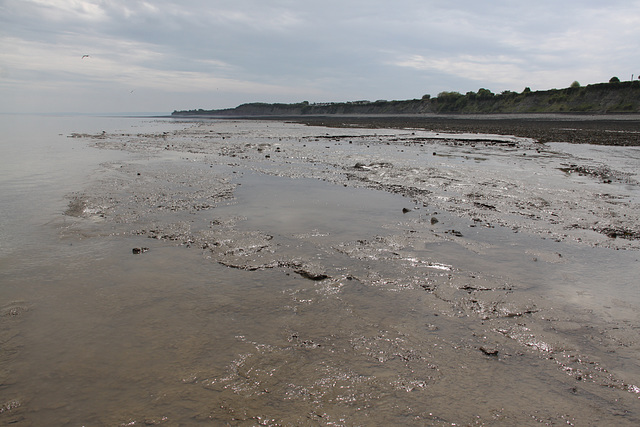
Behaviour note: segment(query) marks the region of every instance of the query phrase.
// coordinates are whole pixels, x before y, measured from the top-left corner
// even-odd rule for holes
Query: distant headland
[[[364,115],[468,114],[517,114],[554,113],[578,113],[603,114],[640,113],[640,81],[621,81],[616,77],[612,77],[608,83],[601,83],[582,86],[576,81],[568,88],[539,91],[532,91],[527,87],[521,92],[506,91],[496,94],[487,89],[482,88],[477,91],[464,94],[457,92],[441,92],[435,97],[425,95],[420,99],[386,101],[388,100],[320,103],[310,103],[306,101],[291,104],[277,103],[247,103],[234,108],[213,110],[193,110],[173,111],[172,116],[184,117],[199,116],[234,117],[281,116]]]

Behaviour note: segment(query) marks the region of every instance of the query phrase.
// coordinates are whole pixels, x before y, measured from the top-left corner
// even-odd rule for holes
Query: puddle
[[[346,188],[307,178],[296,179],[258,174],[248,172],[236,181],[240,184],[234,192],[235,200],[231,207],[219,207],[215,213],[233,212],[245,218],[242,226],[248,229],[267,230],[271,233],[287,236],[314,233],[319,236],[331,237],[335,242],[361,238],[368,238],[386,232],[384,227],[403,219],[403,209],[412,208],[414,203],[400,196],[373,190],[358,188]]]

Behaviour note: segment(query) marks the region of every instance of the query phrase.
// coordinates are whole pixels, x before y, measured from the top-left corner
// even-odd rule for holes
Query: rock
[[[405,214],[412,211],[410,210],[412,209],[407,208],[403,208],[402,210],[403,214]]]
[[[294,272],[305,278],[310,279],[308,280],[318,281],[323,280],[328,278],[329,276],[323,273],[317,272],[312,271],[304,268],[301,268],[294,271]]]
[[[495,206],[489,204],[477,202],[474,202],[474,205],[479,208],[496,211],[497,210]]]
[[[494,347],[486,346],[483,346],[479,347],[480,352],[481,350],[485,355],[492,356],[498,356],[499,350]]]
[[[144,253],[150,250],[148,249],[150,248],[143,247],[141,248],[133,248],[132,251],[133,254],[139,254]]]

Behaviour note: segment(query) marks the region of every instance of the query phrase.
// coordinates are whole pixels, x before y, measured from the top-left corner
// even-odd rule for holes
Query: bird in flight
[[[82,56],[82,59],[91,57],[87,54],[86,54]]]

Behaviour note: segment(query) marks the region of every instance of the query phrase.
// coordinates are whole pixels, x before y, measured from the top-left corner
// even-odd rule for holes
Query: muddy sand
[[[106,425],[212,423],[219,425],[634,425],[640,424],[640,346],[638,280],[640,269],[640,217],[637,167],[640,154],[635,148],[564,144],[566,131],[584,138],[588,131],[559,130],[568,123],[549,125],[455,120],[431,129],[413,121],[321,119],[302,124],[270,120],[185,121],[178,131],[138,134],[131,132],[69,135],[101,148],[129,153],[126,161],[105,163],[85,188],[71,195],[61,235],[65,242],[117,239],[132,260],[156,260],[162,273],[140,284],[156,297],[160,289],[181,305],[175,321],[164,330],[145,330],[154,352],[172,351],[162,382],[147,384],[148,398],[109,402],[86,418]],[[619,122],[621,129],[587,122],[597,135],[613,136],[620,145],[638,145],[638,122]],[[170,279],[185,286],[204,267],[211,282],[189,301]],[[10,401],[0,408],[0,417],[21,416]],[[1,315],[8,320],[19,307],[5,307]],[[111,387],[136,388],[113,378]],[[145,315],[169,316],[160,308]],[[152,310],[142,298],[140,311]]]
[[[448,132],[461,132],[511,135],[534,139],[539,142],[560,142],[594,144],[612,146],[640,146],[640,118],[636,115],[580,115],[558,114],[521,115],[517,114],[496,114],[494,115],[450,115],[426,116],[388,116],[384,117],[362,116],[323,116],[291,119],[297,122],[312,125],[336,127],[399,128],[415,128],[425,130]]]

